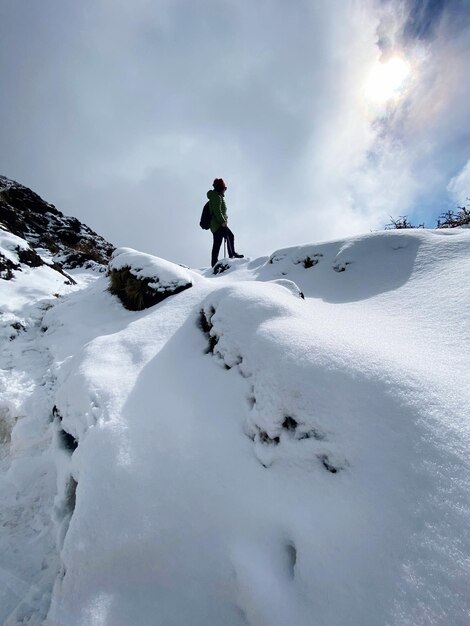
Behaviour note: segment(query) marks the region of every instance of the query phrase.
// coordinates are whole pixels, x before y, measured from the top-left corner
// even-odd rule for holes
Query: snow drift
[[[468,519],[470,504],[470,421],[469,230],[452,230],[375,233],[346,240],[282,249],[267,258],[225,261],[225,272],[214,275],[210,269],[197,272],[131,251],[119,252],[112,262],[144,273],[139,276],[193,285],[144,311],[128,312],[109,291],[106,276],[74,273],[78,285],[36,314],[40,331],[29,327],[9,342],[4,362],[25,363],[28,347],[34,346],[39,361],[30,364],[12,393],[4,377],[5,421],[13,429],[2,445],[5,469],[1,485],[7,501],[26,508],[33,500],[27,478],[41,466],[43,498],[36,504],[42,535],[31,555],[26,522],[3,534],[3,581],[22,580],[24,586],[6,585],[0,605],[5,623],[42,623],[68,625],[126,625],[130,624],[259,626],[469,624],[470,537]],[[44,521],[53,510],[54,525]]]

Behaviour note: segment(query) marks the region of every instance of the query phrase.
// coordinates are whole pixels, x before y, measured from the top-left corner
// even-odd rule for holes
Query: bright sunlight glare
[[[395,57],[384,63],[377,63],[372,70],[366,85],[366,95],[369,100],[378,103],[384,103],[390,100],[399,98],[403,93],[406,86],[406,83],[411,71],[409,63],[399,57]]]

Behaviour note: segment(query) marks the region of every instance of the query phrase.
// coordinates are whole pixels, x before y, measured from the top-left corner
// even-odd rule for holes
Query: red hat
[[[216,178],[213,183],[213,186],[215,190],[225,191],[227,188],[227,187],[223,179],[221,178]]]

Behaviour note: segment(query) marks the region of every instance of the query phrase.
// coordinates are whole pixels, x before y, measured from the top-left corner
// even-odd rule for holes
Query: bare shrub
[[[459,227],[470,224],[470,208],[465,207],[461,206],[463,207],[458,207],[458,211],[449,210],[442,213],[437,221],[437,228],[452,228]]]
[[[385,226],[385,230],[400,229],[421,228],[425,228],[424,223],[422,223],[417,226],[413,225],[408,219],[408,216],[400,216],[396,219],[390,216],[391,222]]]

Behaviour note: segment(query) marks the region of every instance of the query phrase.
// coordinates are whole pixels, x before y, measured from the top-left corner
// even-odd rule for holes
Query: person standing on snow
[[[213,242],[211,264],[213,268],[216,265],[222,241],[224,238],[227,243],[227,249],[229,258],[242,258],[245,256],[235,252],[234,239],[234,235],[227,225],[227,209],[224,198],[225,192],[227,188],[223,179],[216,178],[213,183],[214,189],[207,191],[207,197],[209,201],[211,216],[210,229],[213,235]]]

